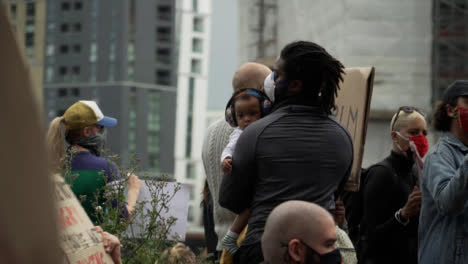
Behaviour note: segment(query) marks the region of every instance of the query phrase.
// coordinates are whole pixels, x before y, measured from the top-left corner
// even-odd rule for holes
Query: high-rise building
[[[11,20],[16,31],[19,44],[24,48],[24,53],[30,68],[35,95],[40,105],[42,105],[43,91],[43,72],[44,54],[46,11],[46,0],[9,0],[5,2],[8,3]]]
[[[364,155],[364,166],[374,163],[388,155],[392,145],[389,134],[389,125],[392,114],[402,105],[412,105],[430,112],[431,107],[431,31],[432,5],[431,1],[387,1],[383,0],[373,1],[320,1],[298,0],[285,1],[273,0],[239,0],[239,46],[240,62],[255,60],[266,61],[274,61],[286,44],[296,40],[305,40],[318,43],[347,67],[366,66],[376,66],[376,72],[371,107],[371,118],[368,129]]]
[[[204,170],[201,158],[201,152],[205,128],[206,117],[209,62],[210,36],[210,26],[211,0],[193,0],[191,1],[180,1],[177,8],[179,23],[178,27],[179,47],[177,112],[175,155],[175,175],[177,180],[190,185],[190,200],[188,221],[191,228],[201,225],[202,214],[200,209],[201,195],[204,184]]]
[[[453,0],[449,1],[435,0],[433,1],[432,34],[433,32],[432,52],[432,89],[433,87],[432,100],[433,103],[440,99],[445,88],[452,82],[458,79],[468,79],[468,1],[464,0]]]
[[[44,83],[45,90],[46,114],[49,120],[56,116],[60,116],[72,104],[78,100],[85,99],[98,101],[105,114],[116,117],[119,122],[118,127],[108,130],[108,140],[112,152],[119,154],[123,164],[128,164],[134,152],[139,160],[140,170],[156,173],[162,172],[174,174],[174,149],[177,61],[177,49],[175,43],[175,3],[171,0],[138,1],[130,0],[48,0],[47,13]]]

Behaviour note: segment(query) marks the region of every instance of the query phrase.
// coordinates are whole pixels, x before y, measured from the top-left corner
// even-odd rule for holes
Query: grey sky
[[[207,111],[214,111],[223,110],[232,92],[231,83],[232,76],[238,65],[237,56],[238,58],[238,11],[237,0],[226,0],[218,1],[212,1],[212,20],[209,75],[208,100]]]

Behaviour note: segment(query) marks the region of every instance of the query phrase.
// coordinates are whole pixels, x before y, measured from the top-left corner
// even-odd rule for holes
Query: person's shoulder
[[[384,185],[392,184],[396,179],[394,171],[390,164],[387,164],[386,160],[377,163],[371,166],[367,169],[368,171],[367,181],[370,182],[378,182]]]
[[[115,166],[115,163],[100,156],[97,156],[89,152],[78,152],[74,157],[74,163],[85,169],[106,169],[110,167],[111,166]]]
[[[212,123],[212,124],[208,126],[207,131],[208,132],[216,132],[229,131],[230,134],[232,132],[234,128],[233,128],[222,118],[220,118]]]

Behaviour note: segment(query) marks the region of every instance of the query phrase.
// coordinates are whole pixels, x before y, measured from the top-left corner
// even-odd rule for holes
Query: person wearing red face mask
[[[422,161],[428,149],[428,142],[426,138],[427,127],[424,115],[421,111],[414,107],[405,106],[399,108],[393,117],[390,126],[390,133],[393,143],[393,148],[390,155],[382,161],[370,167],[367,179],[363,184],[363,215],[360,227],[359,263],[371,264],[376,263],[417,263],[417,241],[418,217],[421,204],[421,193],[418,187]]]
[[[468,80],[457,80],[446,89],[441,102],[437,104],[434,114],[433,121],[434,128],[442,133],[437,144],[432,147],[426,158],[421,188],[422,196],[422,202],[419,230],[419,263],[423,264],[450,263],[468,263],[468,155]]]

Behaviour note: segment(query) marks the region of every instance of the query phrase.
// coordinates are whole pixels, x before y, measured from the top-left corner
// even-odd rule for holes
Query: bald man
[[[215,229],[218,239],[217,247],[218,252],[222,250],[221,244],[221,240],[226,234],[235,218],[236,215],[230,211],[219,206],[219,190],[222,180],[223,174],[221,168],[221,154],[228,142],[230,134],[232,133],[233,128],[227,123],[223,117],[212,124],[207,130],[204,140],[202,151],[202,158],[205,170],[208,185],[213,201],[213,212]],[[250,88],[262,90],[264,79],[272,72],[269,68],[261,64],[248,62],[240,66],[233,76],[232,83],[233,93],[244,88]]]
[[[337,237],[336,229],[333,217],[323,208],[313,203],[293,200],[281,204],[274,209],[268,217],[262,238],[262,250],[266,263],[274,264],[291,263],[321,263],[338,264],[342,263],[340,252],[336,247]]]

